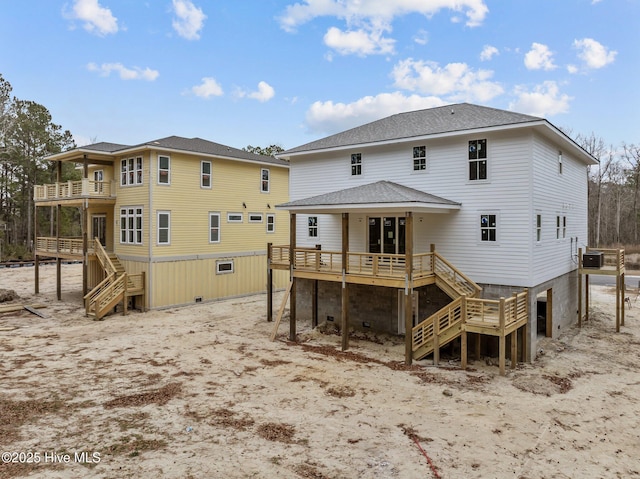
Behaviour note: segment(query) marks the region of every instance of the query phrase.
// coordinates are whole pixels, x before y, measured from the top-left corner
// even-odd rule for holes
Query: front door
[[[402,217],[369,217],[369,253],[400,254],[405,254],[406,222],[406,218]]]
[[[381,217],[369,217],[369,253],[381,253],[381,241],[382,237],[381,222]]]
[[[93,239],[97,237],[102,245],[106,247],[106,215],[92,215],[92,234],[91,238]]]
[[[103,191],[103,179],[104,177],[103,170],[97,170],[95,171],[94,172],[94,191],[98,193],[102,193]]]

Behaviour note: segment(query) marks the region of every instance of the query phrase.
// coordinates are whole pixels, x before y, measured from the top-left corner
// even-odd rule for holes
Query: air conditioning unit
[[[601,268],[604,264],[604,256],[602,252],[586,252],[583,256],[583,268]]]

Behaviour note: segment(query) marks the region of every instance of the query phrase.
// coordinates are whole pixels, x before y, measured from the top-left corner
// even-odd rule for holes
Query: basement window
[[[234,272],[234,264],[233,260],[218,260],[220,261],[216,261],[216,274],[230,274]]]

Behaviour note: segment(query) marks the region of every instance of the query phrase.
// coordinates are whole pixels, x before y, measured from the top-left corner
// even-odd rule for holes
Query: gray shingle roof
[[[285,157],[289,154],[308,151],[379,142],[423,136],[468,130],[543,121],[541,118],[508,111],[465,103],[451,105],[397,114],[321,139],[288,150],[279,155]]]
[[[426,206],[457,207],[461,204],[450,200],[389,181],[380,181],[370,184],[359,186],[285,203],[277,206],[284,209],[300,207],[313,207],[367,204],[399,204],[414,203],[418,206]]]
[[[92,151],[103,153],[116,154],[121,151],[133,150],[147,146],[165,148],[172,150],[204,154],[223,157],[240,159],[249,161],[282,166],[289,166],[288,162],[277,158],[256,154],[199,138],[187,138],[176,136],[170,136],[165,138],[147,142],[132,146],[105,142],[101,142],[76,148],[75,150]]]
[[[289,162],[268,156],[256,154],[246,151],[217,143],[199,138],[187,138],[176,136],[171,136],[148,142],[136,146],[159,146],[170,149],[206,154],[216,156],[230,157],[259,162],[287,166]]]

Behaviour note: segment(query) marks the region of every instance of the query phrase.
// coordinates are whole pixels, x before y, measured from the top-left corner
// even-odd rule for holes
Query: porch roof
[[[452,210],[460,210],[461,204],[447,199],[389,181],[379,181],[374,183],[363,185],[276,205],[276,209],[282,209],[297,213],[314,213],[318,214],[331,213],[375,211],[400,212],[446,213]]]

